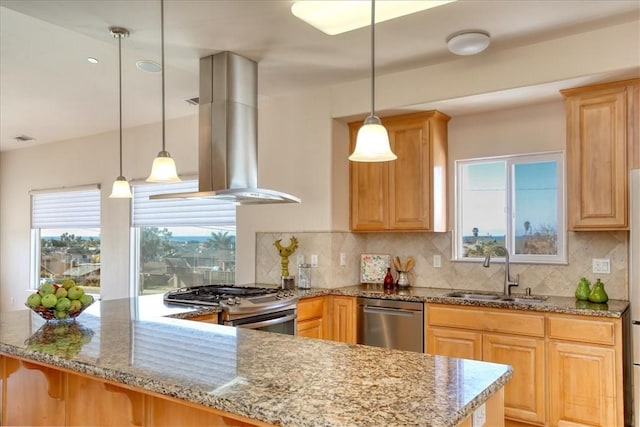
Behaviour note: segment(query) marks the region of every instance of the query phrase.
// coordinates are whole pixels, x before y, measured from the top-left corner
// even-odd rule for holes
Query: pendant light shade
[[[355,148],[353,153],[349,157],[349,161],[364,162],[378,162],[395,160],[397,157],[391,150],[387,131],[381,123],[380,119],[375,114],[375,0],[371,0],[371,114],[365,120],[357,135]]]
[[[174,160],[171,158],[169,153],[165,151],[161,151],[153,161],[151,175],[145,180],[148,182],[180,182],[181,180],[177,175],[176,166]]]
[[[117,177],[112,186],[112,191],[109,198],[132,198],[132,195],[129,183],[124,176]]]
[[[129,33],[127,29],[119,27],[111,27],[109,30],[113,37],[118,39],[118,45],[119,85],[119,171],[119,175],[113,183],[112,192],[108,198],[131,198],[132,196],[129,183],[123,175],[122,169],[122,85],[122,67],[121,42],[122,38],[128,37]]]
[[[178,177],[175,163],[168,152],[165,148],[165,74],[164,51],[164,0],[161,0],[161,49],[162,103],[162,149],[154,160],[152,165],[152,169],[150,175],[145,181],[149,182],[164,183],[181,182],[181,179]]]

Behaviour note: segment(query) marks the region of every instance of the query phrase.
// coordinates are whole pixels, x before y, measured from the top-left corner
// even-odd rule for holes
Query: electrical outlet
[[[610,274],[610,259],[594,259],[596,258],[592,259],[592,272],[598,274]]]
[[[346,254],[343,252],[341,252],[340,255],[340,266],[346,266]]]
[[[316,254],[312,254],[311,257],[311,267],[318,267],[318,255]]]
[[[433,267],[436,268],[441,268],[441,256],[436,254],[437,255],[433,255]]]
[[[474,411],[472,417],[472,427],[481,427],[485,425],[486,421],[486,409],[485,404],[482,404],[479,408]]]

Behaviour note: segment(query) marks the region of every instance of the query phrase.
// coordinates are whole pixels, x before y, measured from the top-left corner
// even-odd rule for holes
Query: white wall
[[[369,107],[369,83],[367,79],[327,88],[317,89],[301,94],[259,100],[259,185],[295,194],[304,201],[298,205],[239,207],[238,212],[238,284],[255,281],[255,231],[311,231],[344,230],[348,227],[348,138],[343,123],[333,119],[365,114]],[[128,202],[107,199],[111,184],[117,173],[117,131],[105,134],[2,153],[0,159],[0,310],[20,309],[28,287],[29,273],[29,190],[96,183],[102,184],[102,274],[103,298],[128,296]],[[637,37],[640,21],[631,22],[517,49],[488,51],[481,56],[457,59],[445,64],[379,76],[377,104],[383,109],[397,109],[405,106],[594,74],[605,75],[613,70],[627,69],[640,66],[640,42]],[[537,114],[535,107],[530,113],[520,114],[511,111],[475,118],[454,118],[451,123],[452,157],[472,155],[476,149],[469,140],[476,138],[479,152],[515,150],[524,140],[528,144],[544,138],[554,144],[560,123],[556,120],[549,129],[536,127],[527,114]],[[156,124],[124,131],[124,175],[130,179],[142,179],[147,176],[152,159],[160,148],[160,125]],[[197,117],[192,116],[167,122],[167,148],[175,159],[180,175],[197,173]],[[562,106],[555,105],[554,118]],[[495,135],[508,135],[501,142]],[[538,113],[549,114],[545,106]]]

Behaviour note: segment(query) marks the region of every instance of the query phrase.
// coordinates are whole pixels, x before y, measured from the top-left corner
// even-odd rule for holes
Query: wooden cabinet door
[[[389,194],[388,196],[388,162],[350,162],[350,221],[351,229],[355,231],[377,231],[387,229],[389,224],[388,213]],[[350,153],[354,149],[358,130],[362,126],[362,122],[349,123],[350,135]]]
[[[382,119],[382,123],[388,130],[391,147],[399,159],[393,161],[372,163],[350,162],[350,222],[352,231],[446,231],[447,186],[447,125],[449,117],[437,111],[429,111],[396,116]],[[363,122],[349,123],[351,143],[351,151],[355,146],[357,132]]]
[[[513,367],[514,374],[511,380],[505,385],[505,416],[520,421],[526,421],[543,424],[546,418],[545,403],[546,388],[545,375],[545,339],[522,337],[516,337],[505,335],[484,334],[482,346],[483,350],[483,360],[510,365]]]
[[[469,359],[482,360],[482,334],[478,332],[472,331],[432,327],[428,327],[427,332],[427,342],[426,351],[430,354]]]
[[[627,162],[628,147],[627,142],[627,94],[625,85],[568,96],[566,101],[567,111],[567,188],[569,228],[573,230],[616,229],[624,229],[628,228],[627,197],[627,183],[628,179]]]
[[[629,169],[640,169],[640,81],[628,88],[628,120],[627,127],[628,131],[629,161]]]
[[[297,336],[304,337],[312,338],[316,338],[320,339],[325,338],[325,324],[323,318],[316,318],[297,322]]]
[[[332,315],[331,320],[332,325],[331,338],[336,341],[355,344],[357,339],[356,318],[356,298],[349,296],[332,296]]]
[[[327,338],[328,333],[327,328],[327,304],[326,302],[328,297],[324,296],[318,296],[316,297],[300,299],[297,305],[297,323],[296,334],[299,336],[324,339]]]
[[[393,122],[387,126],[391,146],[398,159],[389,163],[389,229],[430,229],[430,189],[431,185],[430,166],[430,148],[429,129],[430,125],[427,120],[413,123]]]
[[[581,425],[611,427],[623,425],[623,415],[622,404],[616,401],[616,382],[622,379],[616,379],[615,348],[555,341],[550,341],[548,350],[550,402],[550,420],[552,426],[574,426]]]

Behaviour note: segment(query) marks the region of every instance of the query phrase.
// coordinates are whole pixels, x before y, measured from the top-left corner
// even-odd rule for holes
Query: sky
[[[466,236],[472,235],[473,228],[477,226],[479,236],[495,235],[501,236],[506,234],[507,212],[507,181],[508,163],[502,160],[482,163],[471,163],[462,165],[463,206],[462,213],[462,234]],[[512,175],[515,182],[515,215],[514,219],[516,236],[525,235],[525,220],[530,223],[529,233],[535,233],[547,225],[557,230],[557,165],[554,160],[534,163],[517,163],[512,166]]]

